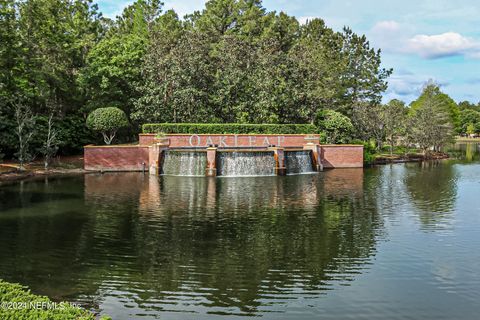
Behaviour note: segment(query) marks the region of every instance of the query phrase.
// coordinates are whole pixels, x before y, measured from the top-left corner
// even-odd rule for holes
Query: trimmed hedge
[[[311,134],[318,132],[317,126],[310,124],[244,124],[230,123],[222,124],[218,123],[212,124],[184,123],[160,123],[158,124],[144,124],[142,127],[142,133],[158,133],[197,134]]]
[[[47,297],[33,294],[25,287],[19,284],[9,283],[0,279],[0,319],[5,320],[29,320],[38,319],[61,320],[67,319],[78,320],[94,320],[98,318],[92,313],[88,311],[64,302],[57,303],[54,308],[54,303]],[[104,316],[100,320],[112,319],[110,317]]]

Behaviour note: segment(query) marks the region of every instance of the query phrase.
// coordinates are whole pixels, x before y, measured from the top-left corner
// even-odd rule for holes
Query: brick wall
[[[149,170],[149,145],[139,145],[123,146],[86,146],[84,149],[84,169],[89,170],[116,171],[136,171]],[[359,168],[363,167],[363,145],[321,145],[321,157],[324,168]],[[287,146],[300,147],[305,144],[304,135],[301,136],[285,136],[291,139],[285,139],[285,144],[290,144]],[[172,139],[176,142],[171,147],[178,147],[178,143],[185,147],[183,143],[186,136],[183,136],[177,139]],[[257,136],[257,140],[262,141],[262,134]],[[257,145],[255,146],[262,146],[262,144]]]
[[[322,162],[325,168],[350,168],[363,167],[363,145],[321,145],[321,153]]]
[[[88,146],[84,147],[84,166],[85,170],[119,171],[140,171],[144,170],[148,171],[149,154],[149,150],[148,146],[139,146],[133,145],[131,146]]]

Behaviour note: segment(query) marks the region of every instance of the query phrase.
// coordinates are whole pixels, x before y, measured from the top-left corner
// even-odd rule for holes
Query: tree
[[[35,132],[35,118],[29,106],[23,103],[23,101],[13,101],[14,112],[16,124],[15,131],[17,138],[17,150],[16,155],[19,161],[20,170],[23,170],[25,162],[29,161],[33,158],[29,151],[29,145]]]
[[[296,81],[293,82],[297,93],[295,107],[305,121],[313,123],[317,111],[328,107],[332,109],[339,109],[342,104],[339,99],[346,94],[341,84],[341,80],[344,69],[344,62],[340,54],[340,50],[342,43],[341,35],[326,26],[323,20],[319,19],[313,19],[303,26],[300,31],[300,37],[292,48],[289,53],[289,58],[294,62],[292,70],[289,70]]]
[[[433,104],[440,110],[447,113],[450,121],[457,133],[460,131],[460,111],[455,101],[446,94],[441,91],[439,86],[434,83],[430,81],[424,86],[422,93],[417,100],[413,101],[410,106],[411,112],[415,112],[419,108],[428,100],[430,104]]]
[[[390,154],[393,155],[393,149],[399,137],[405,133],[407,116],[407,110],[405,105],[402,101],[394,99],[387,104],[383,106],[381,116],[383,120],[386,140],[390,146]]]
[[[454,135],[454,128],[451,116],[445,106],[440,99],[440,102],[434,95],[425,95],[421,102],[417,104],[415,109],[411,110],[410,117],[409,131],[410,139],[420,147],[423,151],[425,156],[431,147],[436,151],[440,150],[442,146],[452,142]]]
[[[321,132],[326,132],[327,142],[328,143],[334,144],[339,143],[348,143],[352,138],[353,130],[353,126],[349,118],[345,116],[338,112],[331,110],[326,110],[322,111],[318,111],[315,122]]]
[[[160,0],[135,0],[114,20],[102,17],[92,0],[0,0],[0,100],[18,96],[24,97],[23,101],[41,121],[37,122],[39,134],[30,143],[29,152],[43,148],[48,132],[51,107],[56,109],[50,128],[58,130],[59,153],[78,152],[81,145],[91,137],[85,121],[90,111],[110,105],[121,106],[136,129],[139,123],[156,121],[183,122],[312,123],[318,110],[332,109],[354,119],[354,107],[363,105],[375,111],[390,71],[380,68],[380,51],[373,49],[365,36],[355,34],[347,28],[337,33],[320,19],[313,19],[304,24],[284,13],[269,12],[259,0],[208,0],[204,9],[182,19],[172,10],[162,12],[163,4]],[[10,157],[17,148],[17,137],[13,134],[16,121],[12,103],[0,101],[4,110],[0,117],[0,136],[3,152]],[[365,134],[379,140],[382,132],[377,128]]]
[[[119,128],[125,127],[129,125],[128,120],[124,111],[116,107],[107,107],[105,108],[99,108],[95,110],[90,113],[87,119],[87,126],[92,130],[100,132],[104,138],[104,142],[108,145],[110,145],[115,136]]]
[[[480,112],[480,104],[479,102],[476,106],[475,104],[468,101],[462,101],[458,103],[458,108],[459,106],[460,111],[464,111],[464,110],[468,109]]]
[[[392,74],[392,69],[381,68],[381,50],[376,50],[371,47],[365,35],[360,36],[356,34],[349,28],[345,27],[342,34],[342,45],[341,52],[345,66],[345,69],[341,77],[343,86],[346,93],[342,100],[344,112],[351,116],[352,108],[357,102],[366,102],[375,105],[380,105],[382,94],[387,88],[387,78]]]
[[[9,98],[15,91],[17,84],[19,70],[22,70],[22,65],[19,58],[20,54],[20,45],[18,30],[18,20],[17,16],[18,4],[13,0],[0,0],[0,83],[0,98]]]
[[[133,108],[133,103],[139,96],[138,89],[138,83],[142,81],[141,67],[150,43],[150,36],[161,13],[162,3],[157,0],[139,0],[126,8],[109,29],[106,34],[88,53],[86,57],[86,66],[81,72],[78,83],[87,95],[87,110],[89,111],[107,104],[114,104],[121,105],[125,112],[129,115]]]
[[[480,132],[480,112],[476,111],[473,109],[467,108],[465,108],[460,111],[459,122],[460,123],[459,130],[460,133],[468,133],[468,126],[471,126],[470,125],[474,127],[474,132]]]
[[[57,152],[59,147],[58,130],[54,126],[54,112],[51,112],[48,118],[47,123],[47,133],[44,139],[44,142],[40,152],[44,155],[44,166],[45,170],[48,170],[50,162],[52,158]]]
[[[471,123],[467,125],[466,133],[469,135],[471,135],[475,134],[476,130],[475,125]]]
[[[168,12],[158,18],[142,68],[142,79],[138,86],[138,97],[134,103],[135,110],[131,118],[137,121],[167,121],[171,122],[194,121],[287,123],[292,122],[313,123],[317,111],[329,108],[351,116],[354,104],[364,103],[368,105],[377,104],[386,85],[390,70],[380,69],[380,52],[372,49],[364,36],[359,36],[347,29],[339,33],[326,26],[322,19],[314,19],[301,26],[296,19],[283,13],[267,12],[260,0],[210,0],[203,11],[192,14],[182,23],[177,16]]]
[[[360,102],[353,106],[352,113],[352,122],[356,131],[356,136],[361,139],[367,141],[374,139],[376,143],[377,150],[381,150],[385,139],[385,119],[383,115],[383,107],[379,104],[371,104],[364,102]]]
[[[84,67],[86,54],[91,49],[101,33],[101,18],[96,5],[92,5],[92,0],[74,0],[70,1],[56,0],[30,0],[19,2],[18,15],[18,35],[22,46],[19,51],[21,53],[19,66],[23,68],[21,85],[19,89],[23,95],[29,98],[28,102],[36,114],[48,113],[47,106],[48,100],[55,100],[59,108],[59,112],[64,115],[71,112],[75,112],[83,103],[83,96],[77,84],[77,80],[80,70]]]
[[[103,20],[91,0],[30,0],[26,1],[0,0],[0,100],[7,101],[0,106],[4,111],[0,120],[1,142],[8,157],[17,151],[17,135],[14,134],[17,121],[14,110],[16,106],[11,101],[13,97],[22,97],[22,103],[37,117],[49,116],[49,104],[55,101],[60,121],[70,123],[79,119],[79,110],[84,104],[84,95],[77,82],[78,77],[85,65],[85,57],[94,44],[103,34]],[[30,140],[28,154],[41,147],[43,136],[38,135]],[[73,145],[78,145],[77,136],[69,135],[63,144],[67,148]],[[81,119],[82,131],[85,131],[85,119]]]

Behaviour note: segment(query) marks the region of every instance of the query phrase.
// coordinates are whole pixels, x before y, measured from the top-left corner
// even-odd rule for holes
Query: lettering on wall
[[[198,135],[194,134],[194,135],[189,136],[188,141],[190,147],[206,147],[209,145],[217,145],[222,148],[229,147],[243,147],[266,146],[272,145],[281,146],[285,143],[285,136],[266,136],[258,135],[260,136],[250,135],[246,136],[232,135],[224,135],[226,136],[218,135]]]

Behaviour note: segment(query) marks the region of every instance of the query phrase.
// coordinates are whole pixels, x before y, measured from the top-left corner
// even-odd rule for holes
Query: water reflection
[[[131,274],[137,283],[142,283],[143,296],[128,297],[142,310],[156,309],[187,312],[197,312],[203,308],[209,313],[252,315],[283,305],[288,296],[315,295],[329,289],[333,280],[347,283],[367,264],[374,251],[375,235],[378,224],[375,212],[363,212],[363,170],[353,169],[342,172],[330,172],[324,175],[310,175],[281,178],[274,177],[223,179],[172,177],[148,178],[141,182],[133,176],[123,175],[101,180],[94,176],[87,176],[85,180],[85,197],[87,204],[107,203],[119,185],[141,183],[138,210],[138,221],[133,225],[132,236],[135,243],[136,268],[142,270],[141,275]],[[121,199],[124,191],[119,188],[119,196],[114,198]],[[106,199],[102,199],[102,190],[106,191]]]
[[[363,189],[363,170],[353,169],[344,171],[331,171],[324,174],[281,177],[235,178],[153,177],[135,173],[87,175],[83,178],[52,179],[46,189],[42,181],[27,183],[19,194],[19,184],[2,189],[3,194],[15,200],[2,212],[0,240],[7,245],[0,248],[0,272],[6,279],[27,284],[36,292],[49,295],[54,298],[78,301],[107,311],[116,318],[127,318],[169,312],[194,313],[200,317],[207,314],[228,315],[257,315],[283,311],[291,299],[318,295],[327,292],[335,282],[347,284],[366,267],[375,251],[376,233],[382,225],[375,211],[364,209],[369,199]],[[29,218],[20,218],[26,213]]]
[[[456,159],[461,160],[462,163],[474,163],[480,161],[480,143],[457,143],[451,147],[448,151],[450,155]]]
[[[269,318],[310,318],[320,315],[341,318],[356,317],[368,319],[462,317],[474,314],[476,304],[472,304],[480,286],[477,249],[480,244],[476,197],[479,190],[479,165],[461,160],[433,163],[382,166],[368,169],[329,170],[322,173],[296,176],[244,178],[156,177],[135,173],[108,174],[34,181],[0,187],[0,278],[29,285],[35,292],[82,303],[103,310],[117,319],[148,318],[230,319],[233,315]],[[459,147],[468,159],[468,148]],[[472,159],[478,158],[474,147]]]
[[[405,182],[406,188],[411,197],[411,201],[417,209],[416,211],[422,224],[426,228],[438,228],[446,226],[450,220],[450,216],[454,211],[457,193],[457,173],[455,167],[444,161],[428,162],[407,165],[408,169],[406,173]]]

